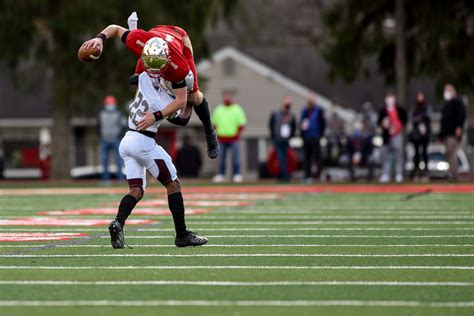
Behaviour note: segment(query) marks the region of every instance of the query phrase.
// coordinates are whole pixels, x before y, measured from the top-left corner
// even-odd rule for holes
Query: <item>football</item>
[[[86,49],[84,46],[81,46],[78,51],[78,58],[83,62],[88,63],[93,61],[97,59],[101,56],[101,49],[97,48],[93,47],[95,48]]]

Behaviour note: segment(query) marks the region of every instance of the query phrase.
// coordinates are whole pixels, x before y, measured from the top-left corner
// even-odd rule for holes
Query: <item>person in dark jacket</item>
[[[292,101],[291,97],[288,96],[283,99],[283,104],[281,109],[272,113],[269,122],[269,128],[273,145],[274,145],[279,165],[279,180],[284,181],[289,181],[290,177],[288,170],[288,161],[289,139],[295,136],[296,122],[295,116],[291,112]]]
[[[416,179],[421,176],[423,179],[428,180],[427,167],[428,169],[428,158],[427,149],[431,136],[431,115],[428,107],[426,104],[425,97],[422,92],[418,92],[416,96],[416,100],[414,108],[411,114],[412,118],[412,129],[409,135],[409,141],[413,143],[414,150],[413,165],[414,165],[412,177]],[[420,166],[420,155],[423,162],[423,166]]]
[[[383,143],[382,152],[382,175],[380,179],[381,183],[389,182],[391,178],[392,162],[395,166],[395,173],[396,171],[395,181],[399,183],[403,181],[403,153],[404,131],[407,121],[407,115],[405,110],[397,104],[396,96],[390,92],[386,94],[385,101],[385,106],[380,110],[379,114],[378,123],[382,130]]]
[[[457,153],[459,146],[462,137],[466,114],[466,112],[464,104],[457,94],[456,90],[452,84],[445,84],[443,96],[445,101],[442,109],[442,113],[440,134],[440,138],[444,143],[446,147],[446,155],[449,163],[448,180],[453,181],[458,181],[458,160]]]
[[[193,143],[189,135],[185,134],[183,137],[182,142],[183,142],[182,147],[178,150],[176,158],[176,165],[179,175],[183,177],[187,177],[194,178],[198,177],[202,163],[201,153],[199,149]]]
[[[373,134],[363,128],[363,122],[356,122],[354,125],[354,130],[347,138],[346,150],[348,159],[347,162],[349,173],[350,173],[351,181],[355,181],[357,180],[354,168],[357,167],[367,167],[368,172],[367,175],[367,179],[368,181],[372,180],[373,176],[373,160],[372,156],[373,150],[373,143],[372,145]]]
[[[310,95],[307,101],[307,105],[303,110],[301,116],[300,128],[301,130],[301,135],[303,139],[304,157],[304,177],[305,182],[311,182],[312,172],[311,173],[313,158],[315,158],[317,166],[316,178],[320,179],[323,168],[323,163],[322,159],[320,142],[321,138],[324,134],[326,123],[323,109],[316,104],[316,99],[314,95]]]

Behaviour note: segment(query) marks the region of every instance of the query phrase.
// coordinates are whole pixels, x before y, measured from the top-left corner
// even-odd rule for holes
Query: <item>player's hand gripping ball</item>
[[[101,48],[95,46],[90,48],[85,48],[84,44],[79,48],[78,53],[78,57],[82,62],[89,63],[97,59],[101,56],[102,50]]]

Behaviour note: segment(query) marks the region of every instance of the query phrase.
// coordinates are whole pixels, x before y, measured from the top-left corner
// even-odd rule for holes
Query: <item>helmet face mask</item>
[[[142,60],[147,73],[152,77],[159,77],[161,72],[167,67],[170,61],[170,56],[169,49],[168,45],[166,41],[158,37],[153,37],[147,41],[142,51]]]

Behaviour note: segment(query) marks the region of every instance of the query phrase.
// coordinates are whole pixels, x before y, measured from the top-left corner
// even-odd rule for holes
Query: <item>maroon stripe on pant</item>
[[[157,165],[159,170],[159,174],[157,180],[161,182],[164,185],[166,185],[173,181],[171,177],[171,175],[167,166],[164,160],[158,159],[160,160],[155,160],[155,162]]]
[[[127,179],[129,186],[129,188],[135,187],[139,187],[142,188],[143,186],[143,179],[141,178],[135,178],[131,179]]]

